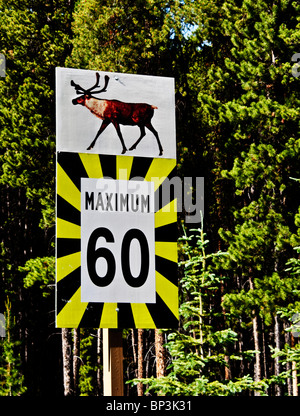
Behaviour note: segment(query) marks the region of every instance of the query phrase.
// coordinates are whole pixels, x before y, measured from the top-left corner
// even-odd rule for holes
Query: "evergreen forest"
[[[103,396],[102,328],[59,329],[55,327],[55,169],[56,153],[55,130],[55,67],[64,67],[175,78],[177,173],[180,178],[204,177],[204,216],[198,224],[187,224],[183,213],[178,215],[178,247],[179,325],[177,329],[123,329],[124,379],[126,396],[298,396],[300,379],[300,332],[298,323],[300,312],[300,2],[295,0],[0,0],[0,66],[6,66],[0,77],[0,314],[0,359],[0,395],[32,397]]]

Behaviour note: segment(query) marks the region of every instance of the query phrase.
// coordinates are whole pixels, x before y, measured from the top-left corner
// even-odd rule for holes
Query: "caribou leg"
[[[138,140],[131,146],[129,150],[134,150],[139,143],[146,134],[145,131],[145,127],[147,127],[154,135],[156,137],[159,149],[159,155],[161,156],[163,153],[163,149],[157,132],[152,125],[151,122],[148,123],[144,125],[139,125],[141,132],[141,134]]]
[[[129,150],[134,150],[139,143],[146,134],[145,132],[145,128],[144,125],[139,125],[141,132],[141,134],[138,140],[131,146]]]
[[[145,125],[154,135],[156,137],[159,149],[159,155],[160,157],[163,153],[163,149],[157,132],[152,125],[151,122],[150,122]]]
[[[112,121],[112,122],[117,132],[117,133],[122,145],[122,154],[126,153],[127,149],[125,145],[124,141],[120,128],[119,123],[115,120]]]
[[[94,147],[95,143],[99,136],[106,128],[110,123],[110,121],[108,120],[104,120],[101,125],[99,130],[96,135],[95,139],[93,141],[87,149],[88,150],[90,150]]]

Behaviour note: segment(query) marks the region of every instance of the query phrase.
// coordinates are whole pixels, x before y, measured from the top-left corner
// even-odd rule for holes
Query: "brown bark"
[[[296,362],[294,361],[292,361],[292,386],[293,396],[298,396],[298,386],[297,373],[297,369]],[[295,339],[293,335],[291,333],[291,348],[294,348],[295,344]]]
[[[263,370],[264,378],[268,379],[267,364],[266,345],[265,338],[265,334],[264,325],[262,321],[262,348],[263,366]]]
[[[255,351],[255,356],[254,375],[254,380],[257,381],[261,381],[261,373],[260,354],[259,340],[258,331],[258,320],[257,315],[254,315],[253,320],[252,318],[253,328],[254,348],[256,352]],[[259,393],[255,392],[254,394],[256,395],[260,395]]]
[[[274,330],[275,346],[278,351],[280,350],[280,330],[278,317],[276,314],[275,317]],[[275,357],[275,366],[274,370],[275,376],[279,376],[280,372],[280,368],[279,357]],[[280,396],[281,394],[281,387],[277,384],[275,384],[275,394],[276,396]]]
[[[143,378],[144,371],[143,370],[143,361],[144,355],[143,340],[144,330],[142,329],[138,329],[138,378]],[[144,391],[144,387],[142,383],[138,383],[137,388],[137,392],[138,396],[143,396]]]
[[[78,329],[74,329],[73,332],[74,343],[73,352],[73,376],[74,390],[74,394],[77,395],[78,393],[79,372],[80,362],[80,330]]]
[[[260,353],[259,337],[258,330],[258,319],[256,311],[253,311],[252,323],[253,327],[253,334],[255,354],[254,375],[254,380],[258,382],[259,381],[261,381],[261,374]],[[249,278],[250,290],[251,290],[255,289],[254,288],[252,277]],[[254,392],[255,397],[260,395],[260,393],[258,392]]]
[[[287,329],[290,325],[289,323],[285,322],[284,325],[284,330],[285,328],[284,334],[285,344],[291,345],[290,342],[290,332],[287,331]],[[287,381],[287,388],[288,396],[292,396],[293,392],[292,387],[292,381],[290,377],[288,377],[286,383]],[[285,369],[289,374],[291,371],[291,364],[288,360],[285,365]]]
[[[97,334],[97,377],[97,395],[100,396],[101,394],[102,384],[102,380],[101,361],[101,336],[102,330],[99,328],[98,327]]]
[[[73,382],[72,351],[72,337],[71,330],[66,328],[62,328],[62,343],[63,365],[63,371],[64,393],[65,396],[69,396],[73,394]]]
[[[162,333],[157,329],[155,331],[155,341],[156,361],[156,372],[157,378],[165,376],[166,368],[166,352],[164,346],[163,347],[164,342],[164,338]]]

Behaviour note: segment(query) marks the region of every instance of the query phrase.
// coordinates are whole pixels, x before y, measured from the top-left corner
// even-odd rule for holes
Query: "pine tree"
[[[6,335],[4,339],[0,341],[0,349],[1,353],[0,358],[0,396],[19,396],[26,392],[26,388],[24,385],[24,375],[20,374],[21,364],[19,348],[20,342],[16,341],[15,332],[15,323],[12,314],[12,307],[8,298],[5,304],[6,309],[5,318],[5,333]]]
[[[54,92],[55,80],[54,67],[63,63],[70,49],[69,35],[70,31],[70,23],[73,1],[62,1],[45,3],[41,1],[34,2],[23,0],[18,2],[6,1],[0,1],[0,27],[1,51],[6,59],[6,76],[1,80],[0,91],[2,99],[0,108],[1,124],[1,183],[24,189],[28,198],[39,200],[44,208],[44,220],[48,225],[54,223],[54,179],[55,127]]]
[[[22,285],[23,272],[29,270],[27,283],[34,283],[29,279],[39,279],[38,270],[45,271],[43,260],[49,265],[49,257],[54,255],[53,241],[55,214],[55,201],[54,197],[55,181],[55,108],[54,104],[55,66],[61,66],[70,50],[70,36],[73,1],[63,1],[49,2],[21,0],[16,2],[10,1],[0,1],[0,52],[5,57],[6,63],[5,77],[0,78],[0,125],[0,162],[1,224],[0,239],[2,252],[0,290],[2,307],[6,294],[9,296],[15,315],[19,338],[24,341],[20,350],[23,374],[29,395],[34,389],[36,394],[51,389],[57,389],[53,363],[57,358],[57,342],[50,336],[54,328],[53,297],[43,298],[41,292],[35,283],[27,289]],[[45,295],[48,290],[46,273],[46,280],[42,284]],[[34,264],[27,261],[41,257]],[[50,345],[52,350],[52,357],[48,353]],[[43,380],[42,372],[49,375]],[[39,364],[39,360],[44,363],[44,368]]]
[[[248,373],[241,378],[225,379],[225,369],[229,364],[228,356],[230,356],[230,361],[241,360],[243,354],[246,360],[254,354],[250,351],[245,351],[241,354],[234,353],[234,345],[237,341],[237,333],[230,328],[222,328],[220,321],[222,310],[220,302],[220,288],[224,278],[215,274],[214,259],[228,254],[220,252],[207,254],[208,241],[202,228],[197,230],[190,230],[196,233],[188,236],[186,233],[180,240],[183,257],[181,264],[184,270],[184,275],[181,281],[182,297],[180,311],[182,330],[169,333],[166,346],[172,358],[172,362],[167,375],[159,378],[148,378],[140,380],[132,380],[133,383],[142,382],[149,385],[148,390],[166,395],[183,396],[222,396],[235,395],[245,391],[257,391],[264,393],[268,385],[264,382],[255,382]]]
[[[289,279],[285,279],[285,263],[291,253],[290,239],[294,227],[293,218],[298,208],[297,191],[294,182],[288,178],[299,176],[299,91],[296,80],[291,73],[291,59],[299,34],[299,5],[294,2],[242,0],[238,2],[229,0],[224,2],[215,2],[198,1],[203,13],[195,39],[207,40],[201,54],[202,64],[207,65],[206,75],[202,70],[197,78],[202,90],[198,96],[201,104],[202,116],[207,133],[207,152],[212,156],[214,177],[212,186],[215,191],[215,203],[211,204],[213,212],[217,212],[219,218],[213,223],[222,225],[220,234],[229,254],[229,258],[223,259],[223,270],[232,275],[232,280],[226,282],[223,307],[232,313],[240,336],[247,333],[240,326],[252,325],[255,354],[254,371],[257,382],[268,375],[263,371],[262,355],[266,356],[264,327],[274,326],[274,339],[266,341],[278,346],[283,344],[279,338],[280,328],[284,325],[275,314],[279,307],[293,297],[293,287]],[[269,356],[266,370],[271,369],[271,360]],[[280,394],[279,388],[275,387],[275,394]],[[278,367],[275,361],[275,372]]]

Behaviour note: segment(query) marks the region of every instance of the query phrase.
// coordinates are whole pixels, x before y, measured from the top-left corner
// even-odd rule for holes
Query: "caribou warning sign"
[[[176,158],[174,78],[114,73],[66,68],[56,68],[56,96],[57,150],[62,151],[88,153],[138,156],[149,157]]]
[[[178,327],[177,249],[177,199],[168,187],[176,173],[175,121],[174,112],[174,79],[168,78],[57,68],[56,75],[57,155],[56,168],[56,326],[62,328],[90,327],[95,328],[167,328]],[[162,198],[162,191],[167,189],[166,195]]]
[[[155,263],[154,230],[154,182],[146,182],[121,180],[81,178],[81,266],[82,270],[81,291],[81,300],[91,302],[120,302],[137,303],[144,302],[155,303]]]

